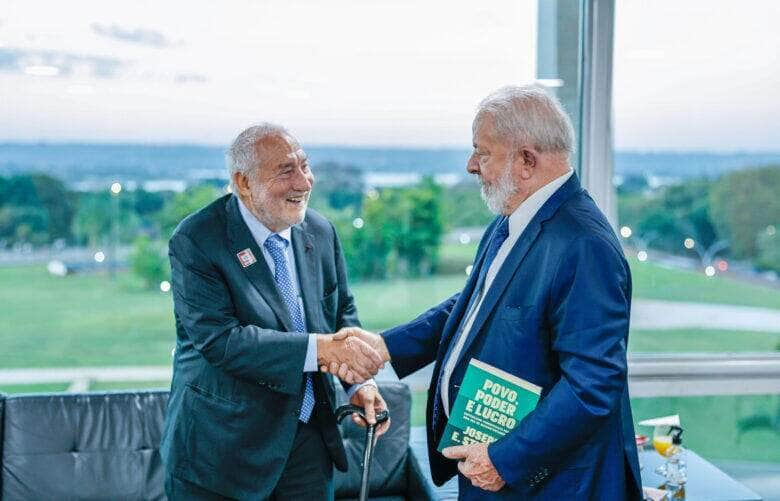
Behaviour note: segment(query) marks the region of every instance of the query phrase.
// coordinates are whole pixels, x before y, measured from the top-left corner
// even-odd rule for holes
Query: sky
[[[306,144],[470,146],[473,111],[481,98],[501,85],[533,83],[536,72],[537,5],[535,0],[473,2],[390,0],[280,0],[131,2],[0,0],[0,141],[171,142],[226,144],[245,126],[263,120],[285,124]],[[729,2],[719,1],[619,0],[616,10],[614,93],[615,145],[623,149],[657,149],[780,150],[780,29],[780,3],[771,1]]]

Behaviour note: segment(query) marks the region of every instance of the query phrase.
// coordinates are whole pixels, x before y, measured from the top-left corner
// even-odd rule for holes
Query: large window
[[[780,12],[775,2],[628,2],[616,4],[614,67],[615,162],[614,167],[618,226],[631,264],[634,281],[634,305],[629,348],[632,354],[706,352],[702,359],[737,352],[780,352],[780,289],[777,278],[780,267],[780,203],[777,194],[780,189],[779,114],[777,50],[780,39],[776,27]],[[680,414],[688,445],[734,472],[742,460],[780,463],[776,437],[780,405],[778,395],[732,395],[737,380],[723,383],[722,395],[672,397],[678,390],[670,386],[666,397],[634,399],[633,408],[636,420],[668,414]],[[743,384],[744,393],[754,393],[749,384]],[[692,380],[687,387],[694,391],[697,383]]]
[[[507,0],[480,5],[445,2],[241,2],[217,6],[179,2],[156,5],[135,4],[12,2],[0,21],[0,84],[7,99],[0,100],[0,207],[0,365],[3,369],[105,367],[141,367],[141,371],[49,373],[0,386],[5,391],[154,386],[167,385],[175,337],[166,251],[167,238],[181,219],[225,193],[224,151],[234,136],[247,125],[261,121],[281,122],[300,138],[311,158],[316,181],[312,205],[334,221],[343,242],[362,323],[370,329],[382,329],[408,320],[462,287],[482,229],[492,218],[464,169],[471,147],[471,122],[477,101],[501,85],[539,81],[557,93],[577,121],[579,5],[575,2],[545,3]]]

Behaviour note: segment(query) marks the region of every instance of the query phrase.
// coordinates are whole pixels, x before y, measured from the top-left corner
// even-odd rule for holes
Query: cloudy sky
[[[259,120],[281,121],[308,143],[468,146],[473,107],[487,92],[506,83],[529,83],[535,78],[536,1],[499,0],[486,2],[351,0],[325,2],[281,0],[132,2],[3,0],[0,19],[0,140],[191,142],[225,144],[244,126]],[[780,34],[780,7],[773,1],[725,2],[620,0],[616,16],[615,86],[615,142],[619,148],[664,149],[780,149]]]

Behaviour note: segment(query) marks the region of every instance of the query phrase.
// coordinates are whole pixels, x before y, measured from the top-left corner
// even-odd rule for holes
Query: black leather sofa
[[[0,395],[0,499],[5,501],[32,500],[147,500],[164,499],[163,468],[158,451],[168,395],[167,391],[136,391],[132,392],[107,392]],[[436,499],[433,487],[425,478],[409,445],[411,396],[407,386],[399,382],[380,382],[380,390],[391,408],[392,427],[376,446],[371,472],[371,497],[378,500],[419,500]],[[359,489],[365,431],[345,419],[341,429],[349,461],[348,473],[335,472],[336,499],[357,499]]]

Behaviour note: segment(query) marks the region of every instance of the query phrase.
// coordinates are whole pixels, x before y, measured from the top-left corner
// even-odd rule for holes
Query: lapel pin
[[[247,248],[236,254],[242,266],[242,267],[246,268],[256,262],[256,259],[252,253],[251,249]]]

